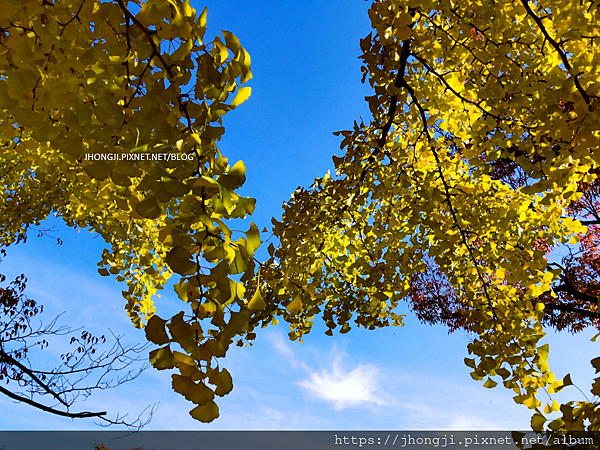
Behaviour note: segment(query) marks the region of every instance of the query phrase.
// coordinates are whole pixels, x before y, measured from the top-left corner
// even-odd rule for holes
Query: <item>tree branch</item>
[[[562,284],[556,288],[553,288],[554,292],[564,292],[571,295],[577,299],[583,301],[589,302],[594,304],[598,304],[598,298],[579,291],[571,284],[567,281],[563,284]]]
[[[472,249],[468,242],[465,230],[461,227],[453,204],[451,200],[450,188],[441,168],[441,159],[436,149],[428,126],[426,113],[419,101],[414,90],[407,82],[404,77],[404,73],[402,71],[402,77],[397,79],[395,85],[399,87],[403,87],[407,90],[419,112],[422,120],[423,130],[426,135],[437,165],[437,170],[443,185],[447,203],[453,220],[456,227],[458,228],[461,238],[463,244],[467,250],[469,258],[476,268],[478,278],[482,285],[483,289],[488,305],[494,316],[497,319],[496,311],[494,307],[488,291],[488,284],[484,279]],[[407,40],[405,43],[411,41]]]
[[[546,39],[559,55],[566,69],[570,72],[573,77],[574,83],[577,89],[580,93],[586,103],[590,106],[590,97],[582,87],[577,74],[571,73],[572,68],[566,55],[557,42],[550,36],[541,19],[534,12],[531,8],[527,0],[520,0],[527,12],[538,26]]]
[[[129,10],[125,5],[122,0],[117,0],[118,4],[125,14],[126,18],[130,19],[133,23],[139,27],[146,36],[152,47],[153,52],[160,61],[163,66],[167,72],[170,79],[173,79],[173,74],[169,65],[168,66],[161,54],[160,50],[153,39],[152,32],[145,27]]]
[[[593,319],[600,319],[600,313],[574,307],[566,305],[556,304],[549,304],[545,303],[545,307],[549,309],[561,311],[574,313],[579,315]]]
[[[0,348],[0,360],[4,359],[7,363],[15,366],[25,373],[40,386],[48,393],[54,397],[58,401],[65,406],[69,407],[68,403],[63,400],[56,392],[52,391],[52,389],[40,379],[29,369],[3,350],[4,349]]]
[[[388,119],[383,128],[381,136],[378,142],[379,151],[382,151],[385,144],[386,143],[390,128],[394,121],[398,100],[398,95],[394,94],[390,99],[390,106],[387,113]],[[406,39],[403,43],[400,59],[400,66],[394,85],[397,88],[403,87],[405,83],[404,78],[407,60],[410,55],[410,39]],[[375,151],[372,157],[376,156]]]
[[[465,98],[448,84],[443,75],[437,72],[422,58],[414,53],[413,57],[419,61],[427,70],[438,78],[444,85],[450,91],[461,100],[466,103],[475,105],[479,109],[485,114],[490,116],[499,121],[501,118],[497,115],[487,110],[480,105],[481,102],[470,101]]]
[[[101,417],[107,414],[106,412],[89,412],[71,413],[54,409],[52,408],[34,401],[28,398],[20,396],[0,386],[0,393],[1,393],[19,402],[23,402],[38,409],[42,410],[49,413],[61,416],[72,418],[80,418]]]

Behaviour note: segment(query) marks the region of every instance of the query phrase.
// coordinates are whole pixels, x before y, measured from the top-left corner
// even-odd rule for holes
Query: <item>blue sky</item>
[[[233,374],[234,391],[219,401],[221,417],[207,426],[191,419],[187,413],[193,405],[170,390],[170,373],[148,370],[135,382],[91,397],[75,409],[102,409],[135,415],[154,402],[161,402],[148,429],[188,429],[192,430],[247,429],[289,430],[294,429],[527,429],[531,412],[513,403],[511,392],[501,387],[489,390],[470,378],[468,369],[463,362],[470,337],[460,331],[449,336],[443,327],[424,326],[409,315],[406,327],[373,331],[358,330],[328,338],[319,323],[303,343],[289,342],[285,324],[261,330],[253,348],[233,349],[222,364]],[[364,96],[372,93],[360,82],[359,39],[369,34],[368,1],[344,0],[288,2],[213,0],[192,4],[199,12],[208,5],[208,38],[224,29],[234,32],[252,57],[252,98],[225,118],[226,132],[219,149],[233,162],[242,159],[247,167],[247,181],[241,192],[257,199],[257,208],[252,220],[261,228],[270,226],[270,217],[280,217],[281,205],[298,186],[306,186],[332,168],[331,155],[339,152],[339,141],[332,132],[351,127],[354,120],[370,117]],[[46,306],[46,318],[65,311],[60,323],[83,325],[98,334],[106,333],[107,326],[131,343],[142,342],[145,336],[129,324],[120,291],[123,287],[113,279],[98,276],[96,268],[104,243],[83,229],[79,234],[60,225],[57,234],[65,243],[58,247],[49,239],[31,237],[29,243],[11,248],[1,272],[14,276],[24,271],[29,279],[27,294]],[[575,383],[588,393],[592,370],[588,360],[595,356],[590,340],[592,333],[550,336],[552,366],[560,378],[570,370]],[[95,429],[92,421],[76,421],[55,417],[0,397],[0,429]],[[161,308],[177,308],[179,301],[173,292],[165,291],[157,306]],[[573,387],[562,398],[582,398]]]

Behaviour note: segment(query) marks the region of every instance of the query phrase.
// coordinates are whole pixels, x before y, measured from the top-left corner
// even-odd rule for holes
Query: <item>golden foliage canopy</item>
[[[223,356],[230,341],[243,330],[244,285],[233,276],[253,277],[252,255],[259,244],[259,235],[255,225],[236,239],[223,220],[245,217],[253,212],[256,200],[239,196],[235,191],[245,182],[245,168],[241,161],[231,167],[216,146],[223,133],[222,117],[249,97],[250,88],[241,86],[251,78],[250,57],[233,34],[225,31],[211,41],[205,39],[206,9],[199,17],[187,0],[113,1],[33,1],[5,2],[0,10],[0,132],[3,148],[0,158],[0,175],[2,179],[0,245],[5,247],[23,238],[28,229],[55,212],[69,225],[90,229],[102,236],[109,246],[102,255],[99,272],[125,282],[126,309],[136,328],[146,326],[148,340],[163,346],[150,354],[152,364],[159,369],[179,367],[181,375],[173,375],[173,388],[198,405],[191,413],[199,420],[210,421],[219,414],[212,397],[231,391],[231,376],[216,365],[215,357]],[[153,297],[174,273],[180,276],[175,290],[186,303],[184,310],[169,321],[167,334],[164,321],[156,314]],[[208,316],[213,322],[200,326],[200,320]],[[181,351],[170,350],[176,342]]]
[[[586,229],[569,207],[598,176],[600,161],[599,95],[600,85],[600,3],[592,1],[533,1],[375,0],[369,12],[374,32],[361,41],[364,76],[375,92],[367,98],[374,120],[341,132],[343,156],[334,158],[337,175],[317,179],[312,187],[295,191],[274,231],[281,243],[269,263],[278,270],[264,272],[272,293],[265,306],[284,305],[287,311],[280,310],[290,323],[292,340],[310,331],[315,315],[321,313],[331,331],[340,325],[342,334],[350,329],[350,322],[366,328],[400,324],[402,318],[393,312],[400,300],[410,297],[415,278],[433,265],[442,274],[453,297],[461,303],[464,325],[476,335],[467,348],[474,357],[466,360],[475,380],[485,380],[485,387],[495,387],[499,381],[516,394],[514,400],[536,411],[532,424],[538,430],[545,422],[541,400],[548,392],[551,400],[544,410],[547,414],[560,408],[551,395],[569,382],[555,379],[547,364],[548,346],[539,344],[544,333],[544,295],[552,297],[562,269],[548,260],[548,250],[562,244],[576,244]],[[549,424],[552,429],[600,428],[597,402],[572,402],[561,407],[563,415]],[[585,313],[597,316],[598,291]],[[513,178],[499,175],[498,166],[510,167]],[[591,392],[598,394],[597,379]]]
[[[536,411],[532,424],[538,429],[544,425],[540,392],[552,394],[569,382],[555,379],[547,364],[548,347],[539,343],[544,334],[542,295],[551,295],[561,269],[549,263],[546,250],[561,244],[575,245],[586,229],[568,208],[597,177],[599,164],[599,3],[595,1],[533,1],[374,0],[369,12],[374,32],[361,41],[364,78],[375,92],[367,98],[374,119],[342,132],[344,155],[335,158],[336,174],[317,179],[312,187],[296,191],[273,228],[280,245],[269,247],[270,259],[256,266],[253,256],[261,241],[255,225],[236,239],[225,222],[252,213],[255,201],[235,194],[246,178],[242,162],[230,166],[215,145],[224,132],[220,118],[249,97],[250,58],[232,33],[204,41],[206,11],[198,17],[187,0],[108,1],[90,0],[29,0],[0,9],[0,132],[4,149],[0,157],[0,171],[6,191],[2,193],[0,243],[8,246],[51,213],[58,213],[68,224],[92,228],[110,244],[102,256],[100,272],[126,282],[127,311],[136,327],[145,327],[148,339],[161,347],[151,353],[151,363],[159,370],[177,368],[172,387],[197,405],[191,415],[208,422],[219,414],[213,397],[231,391],[231,376],[216,363],[237,335],[251,341],[255,329],[282,318],[290,323],[292,340],[310,331],[315,317],[322,316],[330,330],[350,331],[350,322],[369,329],[403,323],[394,308],[410,294],[411,281],[432,263],[447,280],[453,295],[462,302],[464,322],[476,335],[469,347],[472,377],[493,388],[499,381],[516,393],[515,400]],[[599,428],[600,416],[596,402],[574,402],[561,406],[562,416],[549,424],[552,429]],[[168,320],[155,315],[153,296],[174,272],[180,276],[175,288],[186,309]],[[85,155],[164,153],[187,156],[185,160],[96,160]],[[498,163],[509,164],[522,181],[519,185],[496,175]],[[560,407],[552,399],[545,409],[546,414]]]

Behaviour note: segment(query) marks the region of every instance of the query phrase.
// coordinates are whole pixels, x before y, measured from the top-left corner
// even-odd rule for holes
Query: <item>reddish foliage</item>
[[[579,185],[580,198],[572,202],[567,209],[568,216],[579,219],[588,226],[586,233],[581,236],[579,247],[565,246],[568,255],[562,259],[561,264],[553,263],[551,254],[554,248],[543,241],[537,241],[532,248],[539,250],[543,250],[551,265],[561,268],[560,278],[553,284],[554,297],[549,291],[537,299],[545,304],[544,324],[559,330],[568,330],[572,332],[578,332],[590,326],[600,329],[600,311],[597,306],[600,295],[600,177],[591,183],[583,183]],[[408,300],[411,307],[421,321],[432,324],[442,323],[448,326],[450,331],[470,328],[460,313],[467,309],[466,302],[452,286],[445,274],[440,271],[434,261],[429,260],[424,271],[412,276]],[[526,185],[527,177],[517,163],[508,159],[499,159],[492,164],[491,176],[516,188]]]
[[[562,260],[563,271],[560,281],[553,287],[557,297],[553,298],[547,293],[541,300],[547,305],[546,319],[558,330],[567,329],[573,332],[578,332],[591,325],[600,329],[600,318],[597,313],[598,297],[600,293],[600,251],[598,247],[600,243],[600,227],[592,224],[581,240],[579,253],[569,255]]]
[[[466,327],[466,322],[461,313],[464,309],[463,303],[453,287],[445,275],[439,269],[435,262],[430,259],[426,261],[426,271],[415,274],[411,278],[411,284],[409,292],[409,297],[410,305],[418,318],[423,322],[432,324],[439,323],[444,323],[450,328],[450,332]]]
[[[516,189],[527,184],[527,176],[516,162],[512,160],[502,158],[492,162],[492,168],[489,174],[492,179],[499,180],[515,189]]]

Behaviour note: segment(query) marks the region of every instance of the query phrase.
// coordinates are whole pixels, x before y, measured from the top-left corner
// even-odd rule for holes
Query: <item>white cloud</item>
[[[285,337],[278,333],[270,333],[268,337],[271,344],[279,355],[295,369],[301,369],[305,374],[301,382],[293,383],[301,386],[319,400],[332,404],[337,411],[347,408],[366,407],[386,404],[378,393],[380,374],[379,369],[373,364],[358,363],[349,368],[346,353],[333,346],[330,356],[325,359],[331,360],[330,366],[319,371],[313,368],[297,355]],[[322,360],[324,355],[312,355],[318,360]]]
[[[287,340],[279,333],[272,332],[267,335],[269,340],[275,349],[292,367],[297,368],[302,368],[307,369],[306,365],[303,361],[299,360],[295,357],[294,353]]]
[[[386,404],[377,396],[379,371],[374,365],[361,363],[351,370],[345,370],[342,365],[342,359],[340,354],[334,358],[330,369],[325,369],[319,373],[311,371],[308,378],[299,384],[322,400],[332,404],[337,411],[350,407],[360,407]]]

